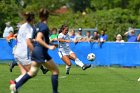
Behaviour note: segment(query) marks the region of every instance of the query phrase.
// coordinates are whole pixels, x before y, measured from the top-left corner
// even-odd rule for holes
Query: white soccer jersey
[[[29,54],[30,56],[29,52],[26,41],[26,39],[31,38],[32,38],[33,30],[33,29],[29,23],[24,23],[20,28],[18,32],[17,39],[17,44],[14,55],[16,56],[14,57],[18,57],[16,58],[24,60],[27,61],[25,60],[30,60],[30,57]]]
[[[69,51],[71,51],[70,48],[69,44],[71,43],[63,42],[59,42],[59,51],[66,51],[64,52]],[[68,34],[64,35],[65,34],[61,33],[58,35],[58,39],[61,38],[65,40],[70,40],[70,38]]]

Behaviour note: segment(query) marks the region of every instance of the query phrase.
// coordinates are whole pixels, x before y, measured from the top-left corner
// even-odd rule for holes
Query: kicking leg
[[[70,56],[71,60],[72,58],[78,66],[82,67],[83,70],[87,70],[86,69],[91,67],[91,65],[87,65],[83,64],[83,62],[78,59],[75,54],[76,53],[71,53]]]

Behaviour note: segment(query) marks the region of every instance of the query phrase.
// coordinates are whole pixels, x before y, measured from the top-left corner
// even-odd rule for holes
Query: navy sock
[[[16,89],[17,89],[23,85],[25,83],[27,83],[25,82],[31,78],[32,77],[27,74],[27,73],[19,80],[20,81],[16,83]]]
[[[52,83],[53,93],[58,93],[58,75],[52,75],[51,79],[52,77]]]

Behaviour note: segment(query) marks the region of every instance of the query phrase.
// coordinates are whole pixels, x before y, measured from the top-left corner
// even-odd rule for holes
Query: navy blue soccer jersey
[[[39,62],[37,63],[44,62],[45,62],[46,59],[47,61],[52,59],[51,58],[51,57],[48,53],[48,49],[41,45],[37,42],[35,42],[34,45],[34,50],[33,50],[31,59],[34,61]],[[49,43],[49,29],[47,25],[43,23],[38,23],[36,27],[36,29],[34,29],[33,36],[33,38],[36,38],[37,33],[40,32],[42,33],[44,37],[43,39],[48,45]]]
[[[39,32],[43,33],[44,37],[44,41],[48,44],[49,44],[49,30],[48,26],[44,23],[41,22],[37,24],[37,29],[36,29],[38,34],[38,32]]]

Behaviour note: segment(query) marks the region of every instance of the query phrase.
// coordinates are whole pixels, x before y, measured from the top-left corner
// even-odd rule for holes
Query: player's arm
[[[30,38],[27,38],[26,41],[28,48],[32,51],[33,51],[33,47],[34,49],[32,42]]]
[[[51,46],[47,44],[47,43],[43,41],[44,36],[43,33],[39,32],[37,34],[36,41],[43,46],[47,48],[52,50],[55,49],[55,46]]]
[[[26,40],[27,46],[30,50],[32,52],[34,47],[33,46],[31,38],[32,38],[32,31],[27,31]]]
[[[65,42],[69,43],[70,41],[70,39],[67,40],[63,39],[63,35],[59,34],[61,35],[58,35],[58,41],[61,42]]]
[[[65,40],[61,38],[58,38],[58,41],[61,42],[68,42],[69,44],[70,40]]]

